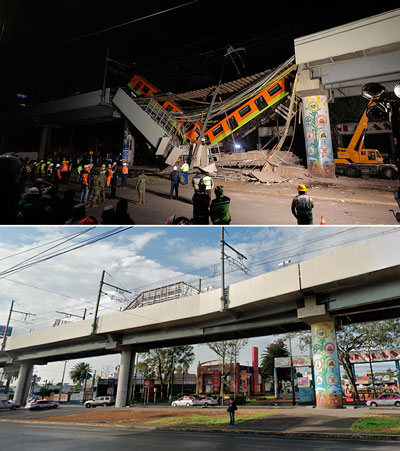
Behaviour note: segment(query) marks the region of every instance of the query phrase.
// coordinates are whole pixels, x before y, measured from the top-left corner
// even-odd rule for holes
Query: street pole
[[[109,53],[109,48],[107,47],[106,53],[105,64],[102,89],[101,98],[101,102],[99,103],[103,104],[105,103],[105,99],[106,83],[107,73],[108,69]]]
[[[104,282],[105,270],[103,270],[102,273],[99,289],[98,294],[95,311],[93,324],[92,325],[92,335],[96,334],[97,326],[97,318],[99,307],[102,291],[103,284]]]
[[[292,350],[291,339],[290,334],[288,338],[289,340],[290,355],[291,367],[291,377],[292,395],[292,402],[293,406],[296,405],[295,396],[295,386],[294,382],[293,365],[293,361]]]
[[[225,288],[225,268],[224,261],[225,263],[224,244],[225,244],[224,237],[224,227],[221,227],[221,312],[224,312],[226,309]]]
[[[3,351],[5,347],[7,337],[7,333],[11,318],[13,310],[14,302],[14,300],[12,300],[7,322],[2,342],[1,351]]]

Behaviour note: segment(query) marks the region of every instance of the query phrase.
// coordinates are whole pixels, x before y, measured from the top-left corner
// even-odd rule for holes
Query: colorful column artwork
[[[317,407],[336,408],[341,408],[343,404],[342,395],[340,374],[335,332],[335,327],[333,322],[320,322],[311,325],[313,358],[315,381],[315,391]]]
[[[304,131],[307,160],[307,167],[310,172],[318,176],[331,177],[335,177],[335,167],[334,163],[331,137],[329,113],[327,97],[322,95],[320,96],[312,96],[303,98]]]

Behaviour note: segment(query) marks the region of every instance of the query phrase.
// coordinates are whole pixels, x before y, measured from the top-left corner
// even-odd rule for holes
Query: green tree
[[[263,378],[266,379],[273,378],[274,374],[275,362],[275,358],[280,357],[289,357],[289,352],[283,339],[279,338],[268,346],[261,356],[261,361],[260,372]],[[280,376],[285,378],[290,377],[290,369],[280,369]]]
[[[69,374],[73,382],[77,383],[80,388],[82,385],[82,383],[86,383],[86,381],[92,377],[92,370],[89,364],[84,362],[79,362],[71,369]]]
[[[221,403],[223,404],[224,387],[225,387],[227,377],[230,371],[232,363],[236,363],[241,349],[247,344],[248,340],[246,339],[241,339],[237,340],[231,340],[219,341],[206,344],[211,350],[215,352],[220,359],[221,363],[221,367],[220,374],[221,372],[220,395]],[[236,380],[235,383],[236,386]]]
[[[160,382],[161,388],[161,395],[163,396],[169,392],[171,377],[175,371],[175,368],[184,365],[189,366],[193,363],[195,356],[193,349],[193,346],[186,345],[174,347],[154,349],[150,351],[142,362],[147,373],[148,372],[154,372],[157,376]],[[166,388],[168,389],[166,393]]]

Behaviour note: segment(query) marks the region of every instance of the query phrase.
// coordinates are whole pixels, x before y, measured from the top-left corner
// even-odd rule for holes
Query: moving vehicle
[[[377,149],[368,149],[364,148],[364,142],[368,124],[368,112],[379,106],[378,102],[379,98],[383,95],[383,91],[376,92],[368,96],[369,100],[368,104],[356,128],[349,144],[347,147],[338,147],[337,152],[337,158],[334,159],[336,173],[345,175],[351,177],[359,177],[364,174],[373,175],[379,175],[386,179],[394,179],[398,178],[398,170],[397,166],[393,164],[385,163],[383,158]],[[363,89],[365,93],[365,88],[369,89],[367,84]]]
[[[211,397],[203,396],[205,397],[200,397],[198,401],[199,401],[199,405],[205,406],[212,405],[218,405],[218,400]]]
[[[189,407],[192,406],[196,406],[200,405],[198,399],[194,397],[189,396],[185,396],[180,398],[179,397],[176,401],[175,399],[171,404],[173,407],[180,406],[185,406]]]
[[[59,406],[58,402],[53,401],[44,399],[42,400],[34,400],[29,402],[25,405],[25,409],[34,410],[48,409],[52,408],[54,409],[59,407]]]
[[[107,406],[111,406],[115,404],[115,400],[113,396],[101,396],[95,398],[91,400],[86,401],[84,404],[86,408],[88,408],[100,406],[106,407]]]
[[[400,395],[399,395],[395,393],[383,393],[378,397],[367,401],[365,405],[373,407],[387,406],[391,406],[400,407]]]

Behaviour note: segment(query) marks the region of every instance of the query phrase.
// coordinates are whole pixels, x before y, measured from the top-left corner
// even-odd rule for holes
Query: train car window
[[[142,83],[141,81],[138,81],[134,87],[134,90],[137,90],[141,87]]]
[[[223,131],[223,127],[221,123],[220,125],[216,127],[216,128],[212,130],[213,135],[216,136]]]
[[[238,126],[238,124],[234,116],[233,116],[228,119],[228,120],[230,127],[231,130],[235,130]]]
[[[281,90],[282,90],[282,88],[279,84],[278,82],[277,84],[276,84],[267,91],[270,96],[272,96],[274,95]]]
[[[150,88],[148,86],[144,85],[142,89],[143,93],[146,94],[150,91]]]
[[[168,113],[169,112],[173,109],[173,106],[170,104],[168,104],[165,109]]]
[[[267,108],[268,104],[265,100],[263,96],[262,95],[259,97],[254,101],[257,107],[260,111],[266,108]]]
[[[243,117],[251,111],[251,107],[248,105],[245,106],[245,107],[240,110],[239,111],[240,116]]]

